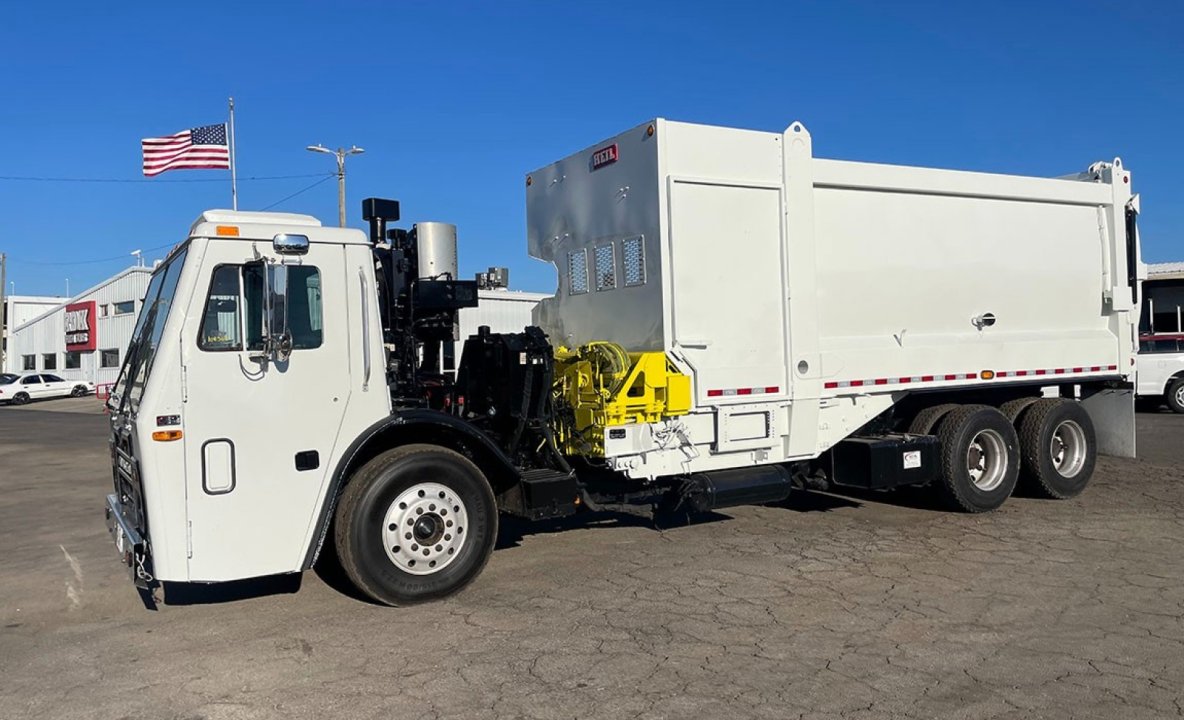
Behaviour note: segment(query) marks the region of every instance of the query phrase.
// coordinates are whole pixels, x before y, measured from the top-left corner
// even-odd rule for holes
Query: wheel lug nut
[[[429,511],[435,511],[436,509],[436,505],[434,504],[430,504],[429,507]]]
[[[449,534],[445,534],[444,536],[444,540],[446,541],[450,541],[451,539],[451,535]]]
[[[423,508],[416,508],[416,514],[418,515],[422,515],[423,513]]]
[[[405,539],[409,540],[413,537],[411,532],[408,532],[404,534]]]
[[[411,550],[413,551],[417,551],[419,548],[419,546],[418,545],[413,543],[411,546]]]
[[[423,550],[423,554],[424,556],[428,556],[430,554],[430,550],[428,548],[424,548]]]
[[[441,552],[443,548],[442,545],[436,545],[435,549],[437,552]]]
[[[446,526],[450,527],[453,525],[453,521],[449,520],[447,521],[446,522]]]

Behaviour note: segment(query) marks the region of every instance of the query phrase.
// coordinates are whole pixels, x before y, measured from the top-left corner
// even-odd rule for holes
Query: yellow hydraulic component
[[[572,349],[561,347],[556,350],[554,392],[558,407],[557,438],[562,450],[567,454],[604,457],[604,428],[634,423],[649,423],[689,413],[691,405],[691,378],[679,372],[663,352],[628,353],[616,343],[597,341]]]

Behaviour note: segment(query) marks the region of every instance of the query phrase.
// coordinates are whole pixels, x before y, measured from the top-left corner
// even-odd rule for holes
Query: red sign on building
[[[97,346],[96,305],[94,301],[66,305],[64,322],[66,348],[67,352],[94,351]]]

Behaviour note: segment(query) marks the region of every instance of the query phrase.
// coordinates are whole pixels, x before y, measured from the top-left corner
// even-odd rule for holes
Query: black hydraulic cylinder
[[[705,472],[692,475],[684,492],[692,509],[701,512],[722,508],[746,505],[757,505],[781,501],[788,497],[791,491],[791,474],[787,468],[779,465],[760,466]]]

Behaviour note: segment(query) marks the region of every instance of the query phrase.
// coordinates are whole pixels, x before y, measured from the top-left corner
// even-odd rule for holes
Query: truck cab
[[[141,570],[163,580],[215,581],[292,571],[301,567],[329,475],[345,450],[338,438],[355,436],[392,410],[382,371],[383,345],[374,297],[374,267],[369,240],[361,231],[324,227],[310,216],[275,213],[209,211],[202,215],[154,273],[119,382],[109,400],[116,492],[110,514],[125,521],[129,550],[139,543]],[[151,531],[151,572],[141,566]]]

